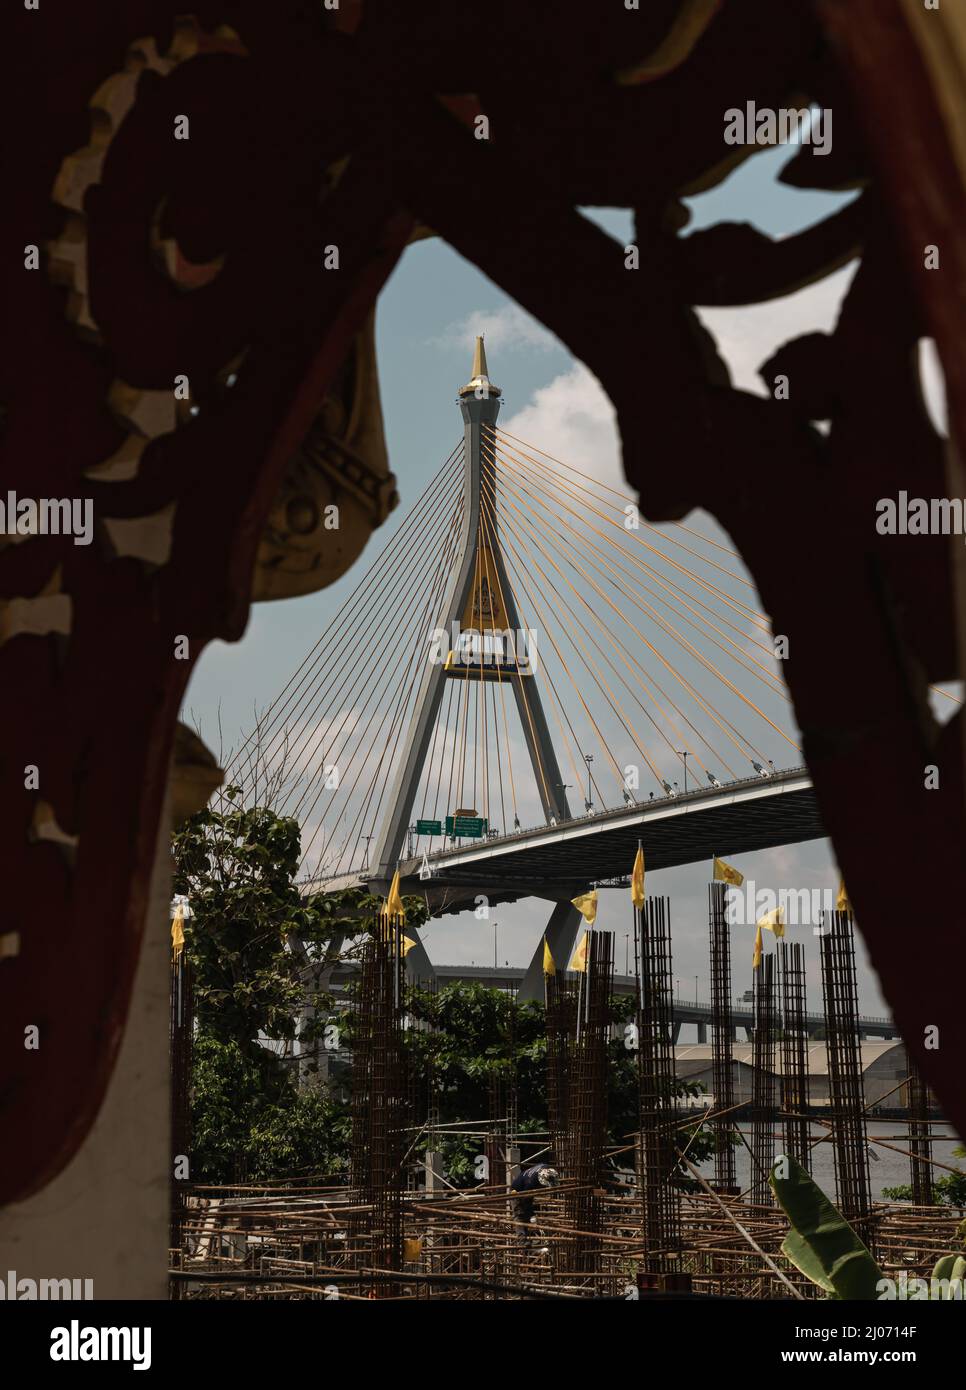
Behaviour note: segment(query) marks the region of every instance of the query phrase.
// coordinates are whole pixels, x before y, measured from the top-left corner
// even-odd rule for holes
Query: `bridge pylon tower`
[[[419,781],[448,679],[501,680],[511,687],[546,823],[571,817],[566,793],[540,695],[537,664],[538,642],[533,633],[524,633],[502,553],[496,507],[497,485],[493,431],[500,411],[500,389],[489,378],[482,335],[476,341],[470,380],[459,389],[458,400],[464,424],[464,486],[459,561],[453,565],[443,608],[445,640],[427,640],[427,652],[399,766],[393,782],[374,857],[373,887],[387,886],[402,854]],[[581,916],[568,900],[578,884],[556,903],[545,932],[556,961],[567,964]],[[542,998],[542,935],[520,991],[521,998]],[[435,974],[421,942],[406,957],[411,973],[426,980]]]

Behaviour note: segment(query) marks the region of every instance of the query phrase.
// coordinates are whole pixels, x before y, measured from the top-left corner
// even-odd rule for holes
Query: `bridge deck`
[[[426,890],[435,906],[446,900],[445,911],[458,911],[471,894],[457,891],[462,888],[486,891],[493,902],[531,895],[561,900],[589,884],[628,876],[641,839],[648,871],[708,860],[715,854],[728,856],[819,838],[826,835],[807,770],[798,768],[713,788],[702,788],[675,797],[663,798],[441,851],[427,858],[433,878],[419,883],[420,857],[400,864],[405,891]]]

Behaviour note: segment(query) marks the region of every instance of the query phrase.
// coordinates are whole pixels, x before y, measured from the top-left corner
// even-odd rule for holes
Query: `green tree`
[[[174,892],[189,896],[191,914],[186,926],[186,947],[194,969],[197,1014],[200,1029],[253,1055],[260,1037],[278,1041],[311,1040],[325,1024],[321,1018],[306,1032],[306,1003],[324,1008],[332,1002],[323,989],[313,998],[307,986],[306,965],[321,968],[336,963],[346,937],[352,937],[379,912],[380,900],[360,888],[334,893],[304,893],[296,881],[301,855],[300,830],[297,819],[279,816],[266,806],[247,809],[235,804],[239,789],[228,787],[226,810],[207,808],[184,823],[174,836]],[[419,925],[426,915],[420,899],[407,900],[407,925]]]
[[[431,1024],[433,1032],[414,1031],[407,1034],[418,1091],[425,1092],[432,1073],[441,1122],[478,1120],[489,1116],[491,1077],[515,1078],[520,1132],[545,1131],[548,1125],[545,1010],[541,1003],[517,1001],[504,992],[473,983],[454,983],[434,993],[412,991],[410,1006],[413,1015]],[[620,1036],[609,1043],[608,1092],[608,1144],[620,1147],[632,1143],[639,1117],[637,1055]],[[447,1141],[442,1149],[449,1179],[457,1185],[472,1183],[472,1158],[478,1150],[478,1143]],[[689,1158],[699,1163],[713,1151],[713,1138],[705,1133],[693,1139],[694,1127],[684,1126],[676,1138],[680,1149],[690,1141]],[[615,1024],[631,1020],[635,1004],[630,998],[613,998],[610,1006]],[[675,1091],[679,1097],[698,1095],[702,1089],[694,1083],[678,1082]],[[633,1167],[633,1154],[631,1150],[620,1157],[623,1164]]]
[[[193,967],[198,1024],[192,1077],[193,1176],[212,1183],[309,1173],[336,1174],[347,1167],[350,1122],[346,1106],[321,1089],[300,1087],[294,1061],[263,1044],[309,1043],[321,1035],[336,1006],[327,984],[336,961],[359,954],[357,943],[377,915],[382,901],[357,887],[336,893],[305,893],[296,880],[301,854],[299,824],[264,807],[247,809],[237,804],[238,788],[229,787],[219,810],[208,808],[187,821],[174,836],[174,892],[188,895],[191,912],[185,927],[186,952]],[[417,1093],[425,1096],[431,1072],[442,1121],[477,1121],[489,1115],[491,1079],[496,1075],[516,1082],[520,1130],[542,1131],[547,1125],[545,1013],[542,1004],[513,1001],[505,992],[459,982],[432,993],[416,988],[409,993],[410,1013],[431,1027],[406,1032]],[[619,1038],[610,1044],[609,1093],[610,1144],[628,1145],[638,1122],[636,1054]],[[452,1182],[471,1183],[477,1143],[448,1141],[443,1155]],[[404,898],[407,928],[421,926],[428,914],[421,898]],[[338,1016],[343,1043],[351,1048],[356,1021],[351,1008]],[[701,1134],[688,1148],[694,1162],[708,1156],[712,1140]],[[631,999],[614,999],[613,1018],[620,1023],[633,1015]],[[679,1082],[678,1095],[695,1095],[700,1087]],[[680,1148],[692,1137],[686,1128],[679,1137]]]
[[[933,1199],[936,1204],[959,1208],[966,1207],[966,1171],[959,1169],[945,1174],[933,1180]],[[913,1201],[913,1190],[911,1184],[882,1188],[883,1195],[891,1200]],[[966,1157],[966,1147],[958,1144],[953,1150],[953,1154],[958,1157]]]
[[[305,893],[296,881],[301,855],[299,823],[266,807],[245,808],[237,804],[238,788],[229,787],[220,809],[207,808],[184,823],[174,835],[174,892],[188,895],[191,913],[185,925],[185,949],[193,970],[197,1020],[192,1079],[193,1177],[212,1183],[309,1171],[336,1172],[345,1166],[348,1143],[347,1108],[321,1091],[300,1089],[293,1060],[263,1044],[310,1043],[322,1034],[335,1004],[326,985],[333,965],[348,952],[344,948],[378,912],[382,902],[359,887],[335,893]],[[420,899],[405,900],[408,927],[420,925],[427,915]]]

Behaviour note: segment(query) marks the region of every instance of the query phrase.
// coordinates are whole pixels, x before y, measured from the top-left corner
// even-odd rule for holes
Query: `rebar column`
[[[594,929],[589,934],[586,968],[579,977],[576,1001],[577,1021],[574,1045],[568,1129],[566,1180],[577,1185],[566,1192],[565,1208],[568,1224],[582,1234],[562,1245],[567,1270],[592,1270],[595,1256],[586,1234],[600,1231],[601,1213],[597,1191],[601,1181],[607,1122],[608,1047],[613,969],[613,933]]]
[[[913,1203],[918,1206],[932,1205],[934,1200],[932,1177],[932,1143],[929,1116],[929,1103],[928,1090],[915,1061],[910,1056],[909,1065],[910,1074],[907,1089],[907,1099],[912,1197]]]
[[[829,1076],[829,1111],[832,1129],[837,1199],[843,1215],[862,1233],[871,1209],[860,1036],[859,1031],[854,946],[851,914],[846,912],[824,913],[821,938],[821,961]]]
[[[804,951],[803,945],[782,940],[778,945],[778,953],[782,1003],[782,1100],[784,1139],[784,1152],[798,1162],[807,1172],[811,1172],[808,1061]]]
[[[506,1136],[507,1087],[505,1078],[497,1068],[498,1063],[490,1073],[488,1090],[489,1112],[489,1127],[484,1143],[487,1172],[485,1179],[487,1185],[502,1183],[505,1177],[507,1144]]]
[[[546,1049],[548,1122],[553,1158],[561,1172],[570,1171],[570,1159],[568,1143],[571,1067],[576,1027],[576,997],[569,989],[562,971],[558,971],[546,977]]]
[[[775,1020],[774,977],[775,955],[764,954],[754,974],[753,1086],[751,1155],[752,1159],[751,1200],[754,1205],[771,1205],[772,1193],[768,1181],[774,1157],[775,1077]]]
[[[506,1164],[505,1175],[508,1185],[511,1178],[511,1171],[518,1154],[519,1110],[519,1083],[516,1046],[516,991],[507,991],[506,1001],[507,1013],[507,1036],[510,1059],[510,1067],[506,1085]]]
[[[169,1244],[172,1249],[180,1249],[182,1223],[184,1212],[182,1181],[190,1179],[190,1170],[180,1182],[176,1174],[179,1158],[190,1159],[191,1135],[190,1095],[193,1047],[194,1015],[193,975],[186,951],[182,949],[172,962],[170,984],[169,1042],[171,1078],[170,1099],[170,1141],[171,1145],[169,1231]]]
[[[379,926],[363,945],[358,1042],[354,1042],[352,1180],[366,1209],[364,1226],[368,1228],[369,1251],[363,1262],[379,1269],[400,1270],[402,1253],[402,1162],[408,1110],[403,1035],[404,961],[394,939],[396,934]],[[375,1285],[376,1297],[388,1292],[390,1285]]]
[[[715,1140],[715,1181],[719,1189],[735,1191],[736,1186],[735,1159],[732,1137],[734,1118],[733,1039],[734,1033],[731,1004],[730,939],[725,910],[725,883],[714,882],[709,885],[710,959],[711,975],[713,1102],[714,1110],[711,1127]]]
[[[639,1157],[647,1269],[655,1273],[665,1271],[680,1249],[680,1192],[674,1181],[676,1165],[675,1141],[677,1113],[673,1040],[672,974],[669,902],[667,898],[648,898],[642,911],[634,909],[635,962],[638,967],[639,990],[637,1015],[640,1113]]]

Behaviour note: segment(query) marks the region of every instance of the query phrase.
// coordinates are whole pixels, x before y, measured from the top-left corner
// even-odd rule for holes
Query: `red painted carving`
[[[208,44],[164,76],[147,70],[86,201],[90,308],[102,342],[90,343],[70,324],[71,294],[42,273],[9,272],[1,399],[7,407],[0,478],[22,496],[91,496],[98,518],[147,515],[175,503],[170,558],[159,566],[112,556],[104,527],[87,550],[52,536],[0,549],[0,598],[32,597],[59,580],[74,619],[68,636],[21,636],[0,645],[0,839],[12,889],[4,925],[21,933],[21,956],[0,962],[1,1197],[23,1196],[58,1172],[87,1132],[111,1074],[136,962],[174,717],[191,664],[172,659],[175,635],[189,635],[193,660],[211,637],[237,638],[245,626],[257,534],[285,464],[408,235],[413,218],[434,229],[556,333],[597,374],[618,411],[626,471],[649,518],[671,519],[700,504],[723,521],[752,569],[777,630],[792,636],[787,675],[817,792],[874,963],[900,1026],[952,1122],[966,1130],[958,1063],[959,979],[941,964],[959,959],[960,911],[948,878],[964,843],[961,719],[939,730],[927,708],[926,684],[958,675],[949,540],[897,546],[874,532],[874,501],[903,487],[922,497],[946,494],[942,450],[922,410],[913,346],[932,332],[946,360],[953,432],[966,437],[962,368],[963,188],[929,73],[910,45],[899,0],[789,5],[767,0],[725,0],[700,36],[660,48],[683,5],[653,0],[638,12],[580,3],[357,5],[329,29],[321,6],[241,0],[228,7],[237,47],[212,4],[195,11]],[[8,52],[33,85],[20,99],[32,122],[6,178],[14,240],[43,245],[64,231],[51,193],[62,159],[87,141],[85,105],[134,39],[148,34],[168,53],[176,7],[170,0],[122,0],[58,12],[56,33],[25,11]],[[680,197],[724,173],[723,111],[750,101],[777,109],[804,92],[835,107],[835,152],[823,176],[868,181],[862,201],[813,230],[776,245],[736,226],[680,237]],[[855,249],[863,259],[834,334],[785,345],[768,370],[794,363],[792,401],[766,401],[735,390],[692,306],[768,298],[836,268]],[[190,375],[202,413],[149,444],[129,482],[88,482],[83,475],[122,446],[126,432],[105,403],[115,378],[141,390],[169,390],[177,373]],[[641,270],[625,271],[623,251],[576,210],[589,203],[633,208]],[[930,285],[920,269],[931,214],[938,219],[950,271]],[[908,915],[919,883],[950,897],[945,912],[930,910],[928,949]],[[75,852],[30,837],[40,799],[78,842]],[[175,243],[181,285],[159,269],[158,241]],[[319,171],[351,154],[341,180],[323,197]],[[466,124],[474,107],[490,116],[491,140],[476,140]],[[788,181],[808,185],[824,170],[798,159]],[[923,792],[925,762],[942,765],[941,791]],[[218,373],[243,352],[237,385],[227,393]],[[321,271],[323,245],[340,246],[339,273]],[[900,115],[913,143],[895,127],[894,89],[909,84]],[[191,140],[172,140],[176,114],[190,114]],[[23,1050],[23,1027],[41,1027],[41,1049]],[[40,792],[23,790],[25,765],[40,767]],[[926,1025],[940,1026],[940,1050],[922,1049]],[[825,438],[808,422],[831,418]]]

